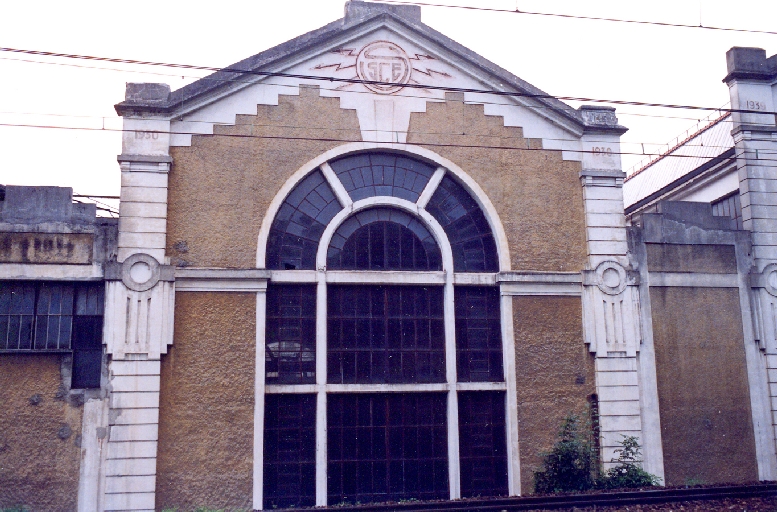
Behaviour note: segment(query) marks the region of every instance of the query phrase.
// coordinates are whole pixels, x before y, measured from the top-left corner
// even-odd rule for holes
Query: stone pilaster
[[[767,59],[764,50],[756,48],[734,48],[726,53],[728,74],[724,80],[729,87],[731,101],[733,126],[732,134],[735,146],[744,229],[751,231],[753,266],[751,273],[753,324],[754,328],[753,339],[759,344],[760,358],[747,359],[760,479],[772,480],[777,478],[777,460],[775,453],[777,434],[777,127],[775,115],[775,98],[777,94],[777,55]],[[753,342],[746,336],[746,342]]]
[[[589,127],[582,137],[582,170],[580,176],[585,207],[589,270],[583,271],[583,308],[585,340],[595,357],[596,387],[599,404],[599,417],[601,456],[605,469],[612,466],[610,461],[618,456],[615,452],[624,436],[636,436],[647,452],[643,432],[640,401],[641,393],[638,356],[640,344],[638,277],[630,268],[622,189],[625,173],[621,170],[619,137],[626,130],[618,125],[613,109],[583,106],[582,111],[583,117]]]
[[[165,261],[168,172],[172,161],[169,155],[169,120],[124,112],[123,152],[118,158],[121,170],[121,195],[118,244],[118,261],[106,268],[106,298],[104,340],[109,356],[109,380],[108,439],[104,460],[99,510],[155,510],[156,464],[158,436],[161,356],[172,342],[174,295],[175,290],[173,270]],[[126,101],[166,101],[170,91],[169,86],[162,84],[127,84]]]

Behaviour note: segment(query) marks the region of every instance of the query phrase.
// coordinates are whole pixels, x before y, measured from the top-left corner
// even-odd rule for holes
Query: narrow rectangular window
[[[395,393],[389,394],[328,394],[327,414],[328,482],[328,502],[330,506],[344,503],[397,501],[403,499],[446,499],[449,493],[446,415],[446,395],[442,393]]]
[[[458,394],[459,410],[460,460],[461,474],[461,497],[494,496],[508,495],[506,438],[505,423],[505,392],[461,392]]]
[[[503,380],[501,321],[499,288],[493,287],[480,287],[456,286],[455,291],[455,316],[457,355],[457,377],[459,382],[498,382]]]
[[[72,388],[100,388],[100,383],[103,351],[102,346],[103,315],[104,307],[104,285],[101,283],[75,284],[74,307],[72,322],[72,333],[73,365]]]
[[[315,433],[316,399],[315,395],[270,395],[265,396],[264,464],[263,497],[264,509],[302,507],[315,506]]]
[[[267,297],[266,336],[266,383],[298,384],[315,382],[316,306],[316,285],[275,284],[268,284]]]

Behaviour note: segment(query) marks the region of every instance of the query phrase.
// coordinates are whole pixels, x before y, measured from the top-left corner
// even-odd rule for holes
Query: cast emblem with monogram
[[[337,86],[335,90],[351,90],[363,87],[374,93],[388,95],[402,90],[407,84],[422,85],[418,80],[424,78],[433,82],[436,78],[452,78],[450,74],[444,71],[430,68],[429,65],[436,60],[433,56],[423,53],[408,53],[399,45],[391,41],[383,40],[376,40],[366,44],[359,51],[355,48],[340,48],[331,51],[330,55],[311,69],[317,71],[324,70],[335,75],[342,73],[356,73],[344,78],[363,81],[366,83],[347,83]],[[415,91],[431,94],[429,90],[422,87],[414,87]],[[333,59],[331,53],[338,56]]]
[[[386,41],[374,41],[362,48],[356,59],[356,67],[358,76],[361,80],[376,82],[386,82],[382,84],[365,83],[364,86],[376,93],[389,94],[399,91],[410,79],[412,68],[406,53],[399,45]]]

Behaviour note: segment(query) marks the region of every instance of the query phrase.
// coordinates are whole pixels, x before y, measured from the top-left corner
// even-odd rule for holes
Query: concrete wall
[[[595,392],[594,359],[583,342],[581,315],[581,299],[576,297],[513,297],[513,304],[516,347],[516,366],[521,474],[521,485],[524,493],[532,493],[534,488],[534,471],[541,470],[542,462],[540,452],[550,450],[564,419],[569,414],[585,415],[588,411],[588,399]]]
[[[4,413],[0,415],[0,508],[22,506],[29,510],[50,512],[75,510],[77,501],[81,450],[81,430],[83,409],[80,401],[69,395],[62,383],[61,369],[62,359],[69,356],[51,354],[37,355],[3,354],[0,358],[0,401],[3,405]]]
[[[666,484],[741,482],[759,480],[759,458],[757,454],[754,404],[760,403],[750,395],[753,391],[753,355],[757,350],[752,338],[746,340],[750,311],[741,309],[748,304],[750,259],[749,234],[729,229],[719,218],[713,217],[710,204],[701,203],[664,202],[658,205],[659,214],[644,214],[641,227],[632,228],[630,249],[642,271],[644,309],[653,313],[648,325],[643,325],[643,335],[654,348],[657,391]]]
[[[247,509],[251,507],[253,472],[253,431],[256,321],[256,295],[249,293],[178,293],[176,297],[174,342],[167,355],[162,355],[158,462],[157,467],[156,504],[158,509],[178,507],[187,510],[203,507],[218,509]]]
[[[750,481],[758,480],[753,428],[739,302],[739,290],[731,288],[698,288],[656,287],[649,290],[651,300],[665,471],[667,485],[682,485],[692,481],[704,483]]]

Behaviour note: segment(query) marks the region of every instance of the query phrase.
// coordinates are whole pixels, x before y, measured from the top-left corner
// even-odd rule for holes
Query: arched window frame
[[[443,228],[425,208],[446,174],[453,175],[478,203],[490,226],[496,243],[500,272],[510,271],[510,256],[504,229],[494,207],[477,183],[452,162],[426,149],[414,146],[373,143],[354,143],[335,148],[308,162],[287,180],[270,205],[259,232],[257,251],[257,268],[265,268],[265,257],[270,227],[283,201],[299,182],[312,172],[320,170],[343,208],[328,224],[319,242],[315,270],[272,270],[270,280],[280,283],[315,283],[317,287],[316,308],[316,384],[265,384],[265,327],[266,293],[257,294],[256,400],[254,434],[254,508],[261,509],[263,505],[263,456],[264,394],[316,394],[316,506],[327,505],[326,394],[342,392],[394,392],[427,391],[447,393],[450,499],[461,498],[458,423],[458,391],[504,391],[506,399],[505,409],[508,476],[508,491],[510,495],[520,495],[520,469],[518,447],[517,408],[512,297],[503,293],[500,302],[504,380],[500,382],[457,382],[455,330],[454,285],[499,285],[499,272],[455,272],[451,246]],[[446,349],[446,383],[435,384],[327,384],[327,284],[391,284],[442,285],[444,289],[444,310]],[[337,228],[354,213],[375,207],[390,207],[405,211],[421,219],[438,244],[442,255],[443,271],[398,271],[326,270],[327,250]],[[371,150],[389,151],[424,160],[437,168],[416,203],[395,197],[379,196],[353,201],[328,162],[338,157]]]

